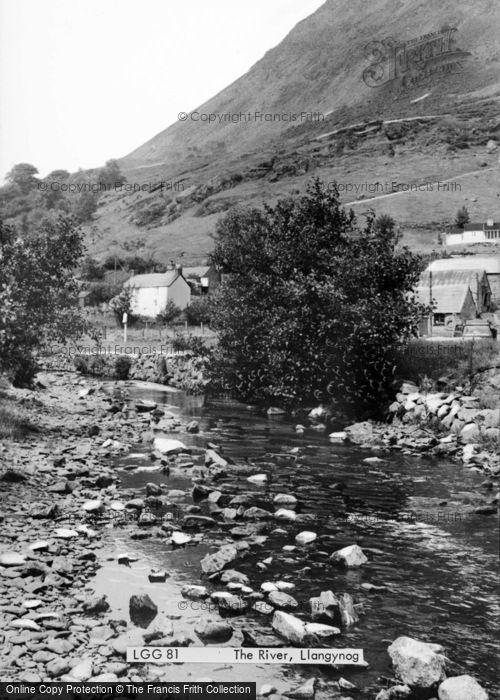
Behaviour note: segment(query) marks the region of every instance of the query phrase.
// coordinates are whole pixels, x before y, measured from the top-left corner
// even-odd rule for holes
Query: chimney
[[[486,224],[488,227],[492,227],[494,223],[493,218],[488,218],[486,222]]]
[[[183,269],[181,264],[179,263],[178,262],[175,266],[175,269],[178,275],[182,275],[182,273]]]
[[[167,271],[171,271],[175,269],[175,265],[173,260],[170,260],[167,266]]]

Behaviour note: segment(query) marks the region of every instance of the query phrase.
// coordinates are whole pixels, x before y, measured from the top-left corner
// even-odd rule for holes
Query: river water
[[[182,420],[196,419],[200,425],[200,434],[169,434],[194,447],[205,447],[208,440],[222,446],[223,453],[237,464],[255,464],[255,473],[267,472],[270,480],[263,486],[251,485],[245,475],[233,474],[215,486],[233,494],[256,491],[261,506],[272,510],[272,497],[278,493],[293,493],[299,501],[298,512],[314,514],[317,520],[306,524],[267,522],[264,545],[250,549],[250,554],[230,566],[248,575],[255,591],[262,582],[281,580],[294,583],[299,617],[309,620],[309,598],[327,590],[350,593],[365,609],[358,622],[335,638],[335,647],[362,648],[369,668],[348,666],[338,669],[321,666],[234,665],[226,666],[176,664],[161,670],[163,680],[239,680],[273,684],[280,692],[313,676],[319,679],[316,698],[334,698],[351,694],[337,691],[335,681],[342,677],[357,685],[364,696],[374,698],[379,676],[392,677],[386,648],[400,634],[444,645],[448,658],[460,665],[453,673],[471,673],[497,698],[496,672],[498,620],[497,581],[497,522],[495,516],[473,515],[474,505],[481,501],[483,476],[459,464],[393,452],[383,453],[330,444],[326,435],[308,431],[301,436],[294,431],[294,423],[284,418],[268,418],[264,412],[228,400],[206,401],[201,397],[132,388],[132,396],[151,399],[177,413]],[[185,583],[202,584],[200,558],[231,540],[227,527],[205,529],[201,542],[178,549],[155,539],[133,540],[121,528],[110,530],[105,548],[108,558],[93,584],[95,590],[108,594],[113,619],[129,619],[128,602],[131,595],[147,592],[163,614],[170,617],[176,634],[185,634],[201,645],[193,629],[202,617],[220,618],[216,610],[205,610],[201,603],[183,600],[180,591]],[[152,470],[145,446],[142,455],[127,455],[116,462],[123,486],[137,497],[145,496],[145,483],[153,482],[183,491],[177,498],[181,511],[192,505],[190,469],[168,475]],[[333,568],[326,558],[334,551],[355,542],[361,546],[370,562],[357,569]],[[241,646],[243,629],[271,632],[269,616],[249,612],[229,619],[236,630],[228,646]],[[319,533],[313,546],[291,552],[282,551],[302,529]],[[170,574],[165,583],[149,583],[147,575],[151,568],[165,570]],[[116,553],[125,551],[135,554],[138,560],[127,567],[116,564]],[[374,593],[362,587],[363,582],[386,587]],[[371,464],[363,460],[376,454],[385,461]],[[270,556],[272,560],[264,570],[256,565]],[[223,584],[208,583],[213,590],[225,590]]]

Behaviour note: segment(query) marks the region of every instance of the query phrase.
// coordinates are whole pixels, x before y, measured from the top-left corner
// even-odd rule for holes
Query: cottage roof
[[[179,270],[170,270],[163,273],[154,273],[135,275],[131,277],[124,283],[124,287],[144,288],[159,287],[169,287],[179,275]]]
[[[494,222],[490,227],[487,222],[482,222],[480,223],[469,223],[465,224],[464,229],[466,231],[481,231],[496,230],[500,229],[500,222]]]
[[[475,269],[453,269],[432,271],[432,283],[433,287],[443,285],[453,285],[468,284],[472,289],[477,286],[479,282],[488,286],[487,278],[484,269],[479,268]],[[420,286],[428,286],[430,282],[430,272],[427,270],[422,273],[419,283]]]
[[[183,273],[184,277],[189,278],[200,278],[206,276],[209,270],[210,270],[210,266],[194,266],[190,267],[183,267]]]
[[[433,311],[435,313],[461,313],[468,295],[471,294],[468,284],[462,283],[463,284],[437,286],[432,288],[432,297],[435,304]],[[419,285],[415,290],[417,299],[420,303],[429,304],[430,291],[428,285]]]
[[[488,274],[500,274],[500,255],[470,255],[453,257],[435,260],[430,263],[426,271],[431,270],[433,273],[442,270],[473,270],[482,269]]]

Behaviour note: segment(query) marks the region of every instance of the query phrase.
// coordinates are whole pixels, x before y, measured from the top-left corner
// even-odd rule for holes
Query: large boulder
[[[367,558],[360,547],[354,544],[343,548],[333,553],[330,558],[333,561],[348,567],[357,567],[362,565],[368,561]]]
[[[371,444],[374,440],[373,427],[371,423],[367,421],[356,423],[345,428],[344,432],[346,433],[347,439],[350,442],[356,444]]]
[[[280,611],[276,611],[272,619],[272,627],[278,634],[288,641],[294,644],[300,644],[307,635],[305,624],[302,620],[288,613]]]
[[[392,661],[396,674],[405,684],[422,688],[428,688],[445,679],[445,672],[446,658],[443,654],[444,650],[441,645],[419,641],[406,636],[400,636],[388,648],[388,653]]]
[[[130,619],[135,625],[146,628],[158,613],[158,609],[156,605],[147,594],[132,595],[129,602],[129,607]]]
[[[479,684],[474,678],[468,675],[462,675],[448,678],[441,683],[438,690],[438,694],[439,700],[488,700],[488,694]]]
[[[201,565],[202,571],[206,574],[212,574],[222,570],[228,564],[235,560],[237,556],[237,549],[232,545],[223,545],[215,554],[207,554],[201,561]]]

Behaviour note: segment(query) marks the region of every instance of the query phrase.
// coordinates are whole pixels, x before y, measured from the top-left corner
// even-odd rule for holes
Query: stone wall
[[[473,443],[481,439],[500,440],[500,408],[481,408],[480,398],[476,396],[465,395],[458,391],[425,393],[414,384],[406,382],[402,386],[394,402],[389,406],[390,422],[394,425],[403,424],[428,425],[455,435],[460,438],[462,442]]]

